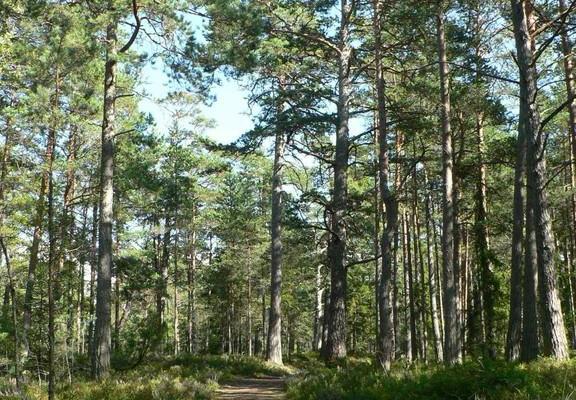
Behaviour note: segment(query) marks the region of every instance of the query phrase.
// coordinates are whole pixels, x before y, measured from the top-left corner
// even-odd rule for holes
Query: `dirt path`
[[[282,378],[274,377],[265,377],[261,378],[249,378],[241,379],[225,385],[222,385],[218,392],[217,399],[222,400],[278,400],[285,399],[284,390],[284,381]]]

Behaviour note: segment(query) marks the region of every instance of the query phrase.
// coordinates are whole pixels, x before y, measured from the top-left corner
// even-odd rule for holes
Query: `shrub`
[[[339,368],[313,368],[299,378],[289,382],[288,398],[294,400],[421,400],[469,399],[488,400],[534,400],[538,399],[555,400],[566,400],[576,397],[576,361],[561,362],[543,359],[531,364],[516,364],[499,361],[485,361],[479,360],[448,368],[433,366],[416,365],[407,369],[397,366],[389,374],[385,374],[369,362],[349,363]]]

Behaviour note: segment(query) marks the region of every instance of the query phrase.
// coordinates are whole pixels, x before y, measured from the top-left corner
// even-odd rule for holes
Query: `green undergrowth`
[[[117,365],[118,370],[114,371],[109,378],[101,382],[95,382],[81,374],[73,379],[73,383],[58,385],[56,396],[58,400],[200,400],[213,399],[220,383],[232,380],[237,377],[281,376],[291,372],[287,369],[272,366],[259,359],[235,356],[184,356],[175,358],[149,361],[133,369],[124,370],[123,365]],[[12,384],[0,383],[0,399],[18,399],[41,400],[47,399],[46,386],[30,382],[19,395],[15,392]]]
[[[576,360],[561,362],[543,359],[530,364],[507,363],[502,361],[471,361],[459,366],[449,367],[416,365],[411,367],[396,365],[390,374],[385,374],[368,360],[350,360],[338,367],[329,368],[316,366],[289,382],[288,396],[290,400],[445,400],[453,399],[482,400],[560,400],[576,399]]]

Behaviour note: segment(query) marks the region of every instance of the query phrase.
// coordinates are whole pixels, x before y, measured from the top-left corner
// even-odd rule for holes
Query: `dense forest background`
[[[65,396],[65,387],[108,380],[115,374],[163,360],[212,360],[209,355],[240,355],[265,359],[273,366],[303,363],[304,354],[331,367],[363,358],[382,377],[397,366],[447,365],[494,360],[503,368],[549,356],[561,371],[576,371],[562,363],[576,347],[576,95],[573,46],[576,35],[576,1],[564,0],[338,0],[168,0],[44,1],[4,0],[0,5],[0,231],[1,270],[0,356],[1,390],[16,395]],[[217,143],[205,133],[215,124],[209,110],[215,87],[228,78],[244,88],[255,127],[230,144]],[[138,105],[155,94],[142,92],[142,70],[154,62],[171,77],[169,94],[155,104],[169,116],[169,124],[159,124]],[[352,378],[339,370],[330,375],[341,382]]]

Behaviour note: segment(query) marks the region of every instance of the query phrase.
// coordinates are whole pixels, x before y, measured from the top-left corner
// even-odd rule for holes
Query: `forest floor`
[[[217,400],[270,400],[285,399],[284,389],[285,383],[284,379],[280,377],[260,377],[258,378],[245,378],[239,379],[221,386],[217,393]]]
[[[61,381],[56,390],[58,400],[283,400],[331,399],[336,400],[433,400],[456,399],[511,400],[576,400],[576,358],[565,361],[557,361],[543,358],[528,364],[506,362],[502,360],[471,359],[460,365],[447,368],[441,365],[416,363],[409,365],[400,361],[394,365],[390,373],[385,374],[371,357],[350,357],[335,365],[326,366],[315,353],[291,356],[287,367],[272,366],[261,359],[237,356],[182,356],[174,358],[151,358],[137,367],[122,370],[122,364],[117,360],[117,368],[106,381],[97,382],[82,373],[88,366],[83,367],[70,383]],[[32,374],[28,373],[23,376],[27,381],[19,394],[11,377],[0,375],[0,399],[19,400],[47,400],[46,383],[38,385]]]

